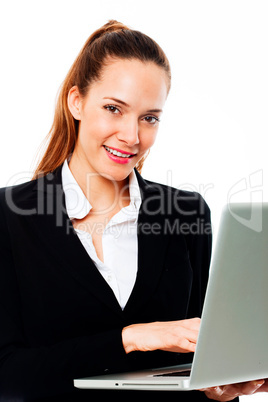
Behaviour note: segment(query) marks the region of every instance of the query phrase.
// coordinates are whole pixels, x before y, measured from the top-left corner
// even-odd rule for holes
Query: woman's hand
[[[142,324],[134,324],[124,328],[122,334],[123,345],[127,354],[133,351],[148,351],[159,350],[182,353],[193,352],[195,351],[196,344],[200,325],[200,318],[195,318],[179,321],[157,322]]]
[[[209,388],[199,390],[205,392],[206,396],[210,399],[218,401],[230,401],[234,399],[239,396],[247,395],[251,395],[257,392],[268,392],[268,385],[267,381],[263,380],[258,380],[254,381],[228,385]]]

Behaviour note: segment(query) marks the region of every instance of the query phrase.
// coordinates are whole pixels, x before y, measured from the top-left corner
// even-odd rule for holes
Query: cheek
[[[140,139],[141,151],[146,151],[153,146],[154,143],[156,139],[157,134],[157,130],[153,133],[147,133],[147,135],[141,136]]]
[[[95,114],[94,118],[87,115],[87,119],[82,120],[80,124],[79,134],[81,145],[85,146],[96,147],[102,144],[105,139],[111,134],[111,124],[108,119],[102,118],[98,118]]]

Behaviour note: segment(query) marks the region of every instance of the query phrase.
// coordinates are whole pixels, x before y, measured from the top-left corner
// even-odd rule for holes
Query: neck
[[[75,155],[73,155],[69,163],[69,167],[74,177],[88,200],[92,206],[94,211],[110,209],[120,206],[120,208],[129,205],[130,200],[128,182],[129,182],[128,177],[121,181],[112,180],[101,175],[96,172],[93,172],[87,164],[83,163],[77,159]]]

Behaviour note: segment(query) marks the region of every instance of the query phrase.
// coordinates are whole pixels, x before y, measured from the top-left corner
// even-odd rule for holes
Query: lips
[[[105,145],[104,144],[104,149],[105,147],[106,151],[115,156],[122,158],[130,158],[134,156],[136,154],[131,153],[118,149],[109,147]]]
[[[111,160],[116,163],[121,164],[128,164],[131,160],[136,154],[134,154],[121,150],[120,150],[106,146],[105,144],[103,147],[106,153],[106,154],[109,158]]]

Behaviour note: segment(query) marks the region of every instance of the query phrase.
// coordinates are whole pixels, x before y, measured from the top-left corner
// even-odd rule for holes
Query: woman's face
[[[154,143],[159,125],[159,121],[167,95],[167,80],[165,71],[152,62],[143,62],[136,60],[115,59],[104,68],[100,80],[92,83],[85,98],[81,97],[76,87],[72,88],[69,94],[69,106],[73,115],[79,122],[79,128],[78,137],[73,156],[78,158],[80,166],[88,173],[96,173],[115,180],[120,181],[125,179],[140,159],[144,156]]]

